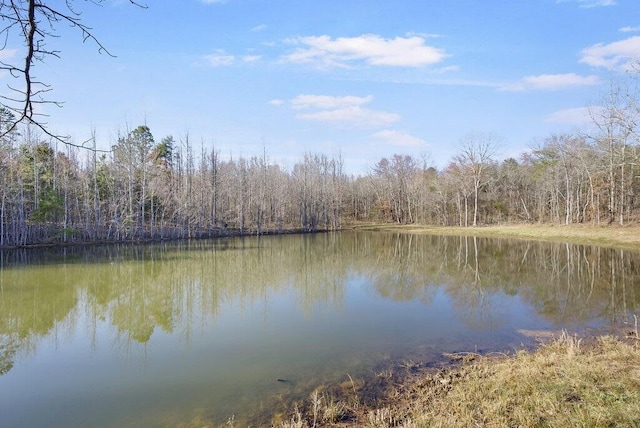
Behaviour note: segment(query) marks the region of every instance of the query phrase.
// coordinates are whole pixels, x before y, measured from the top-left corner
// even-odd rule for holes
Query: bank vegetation
[[[520,351],[509,357],[502,355],[481,356],[473,353],[450,355],[459,362],[457,366],[438,370],[426,370],[408,363],[404,367],[404,374],[380,373],[374,382],[381,393],[373,400],[365,400],[369,384],[348,379],[340,388],[315,390],[306,402],[300,403],[284,421],[275,421],[274,426],[290,428],[349,426],[387,428],[392,427],[535,427],[540,426],[635,427],[640,425],[640,350],[637,329],[624,339],[605,336],[588,343],[565,333],[544,344],[534,352]]]

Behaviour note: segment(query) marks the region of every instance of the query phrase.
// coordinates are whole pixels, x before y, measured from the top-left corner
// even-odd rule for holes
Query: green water
[[[222,424],[232,417],[238,426],[256,423],[306,397],[319,384],[365,378],[407,360],[437,365],[446,351],[508,351],[533,343],[524,330],[606,331],[632,321],[640,302],[640,256],[635,253],[596,247],[491,239],[346,232],[334,234],[246,238],[160,244],[1,252],[0,281],[0,427],[94,427],[171,426],[206,421]]]

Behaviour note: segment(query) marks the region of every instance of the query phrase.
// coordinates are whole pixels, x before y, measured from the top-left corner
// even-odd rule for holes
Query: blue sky
[[[98,53],[96,47],[71,28],[59,27],[61,37],[49,43],[63,54],[37,66],[36,77],[53,85],[51,97],[65,102],[63,109],[48,109],[50,129],[73,137],[76,143],[87,139],[95,128],[100,148],[109,148],[119,134],[146,122],[157,141],[169,134],[182,141],[188,135],[194,146],[217,150],[224,156],[254,156],[265,151],[272,161],[291,166],[306,152],[341,155],[349,173],[366,173],[380,158],[398,153],[429,157],[436,166],[443,168],[457,151],[458,142],[471,132],[495,133],[501,141],[500,157],[516,156],[553,132],[567,132],[582,128],[588,119],[587,107],[597,104],[612,80],[627,73],[631,61],[640,58],[640,0],[444,0],[437,1],[369,0],[147,0],[148,9],[136,8],[124,0],[105,0],[100,7],[78,1],[83,21],[116,57]]]

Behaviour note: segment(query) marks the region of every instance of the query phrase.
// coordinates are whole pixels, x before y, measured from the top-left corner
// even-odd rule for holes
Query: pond
[[[261,421],[306,396],[321,384],[365,378],[404,361],[438,364],[448,352],[507,352],[534,344],[527,331],[607,331],[632,322],[640,303],[640,254],[590,246],[484,238],[357,232],[254,237],[156,244],[3,251],[0,257],[0,425],[19,427],[63,426],[84,427],[175,426],[193,421],[213,421],[217,426],[232,418],[240,425]]]

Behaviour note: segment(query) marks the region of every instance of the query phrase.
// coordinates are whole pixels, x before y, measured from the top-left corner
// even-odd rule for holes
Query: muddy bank
[[[554,379],[542,379],[537,387],[545,390],[531,392],[535,400],[548,400],[547,389],[560,388],[567,402],[560,401],[558,409],[569,415],[573,412],[578,414],[559,420],[562,424],[591,423],[597,420],[608,420],[616,424],[637,424],[640,420],[636,412],[637,388],[629,393],[617,391],[621,382],[629,382],[637,386],[640,376],[636,366],[640,356],[640,337],[636,324],[619,328],[616,335],[601,335],[597,330],[581,337],[563,332],[526,332],[533,340],[532,344],[516,351],[503,353],[497,352],[480,353],[474,351],[444,354],[440,360],[420,362],[407,361],[397,362],[367,377],[354,379],[349,376],[343,383],[317,386],[306,399],[290,403],[287,410],[274,413],[271,418],[255,417],[246,422],[252,426],[294,427],[371,426],[381,427],[466,426],[476,415],[455,415],[454,406],[470,407],[482,405],[460,403],[460,399],[451,402],[451,414],[441,417],[437,412],[449,413],[447,401],[455,389],[476,388],[478,396],[469,398],[479,402],[498,400],[496,407],[504,407],[505,396],[484,399],[484,393],[494,387],[488,384],[483,392],[484,383],[490,383],[486,376],[496,377],[496,373],[486,374],[494,370],[506,377],[499,388],[507,391],[527,381],[506,373],[526,371],[545,373],[550,370],[562,372],[565,378],[558,387]],[[608,397],[603,404],[600,396],[592,397],[588,390],[592,376],[602,375],[609,383],[600,382],[597,388],[605,391]],[[516,417],[505,416],[502,411],[492,414],[492,410],[485,410],[484,423],[498,423],[504,418],[514,421]],[[531,415],[519,416],[518,422],[526,425],[534,422]],[[531,411],[545,413],[540,404],[536,404]],[[607,400],[615,399],[618,403],[609,410]],[[520,404],[524,408],[530,405],[525,396]],[[574,410],[574,402],[583,406],[582,410]],[[580,380],[581,372],[593,371]],[[555,419],[549,416],[552,427]]]

